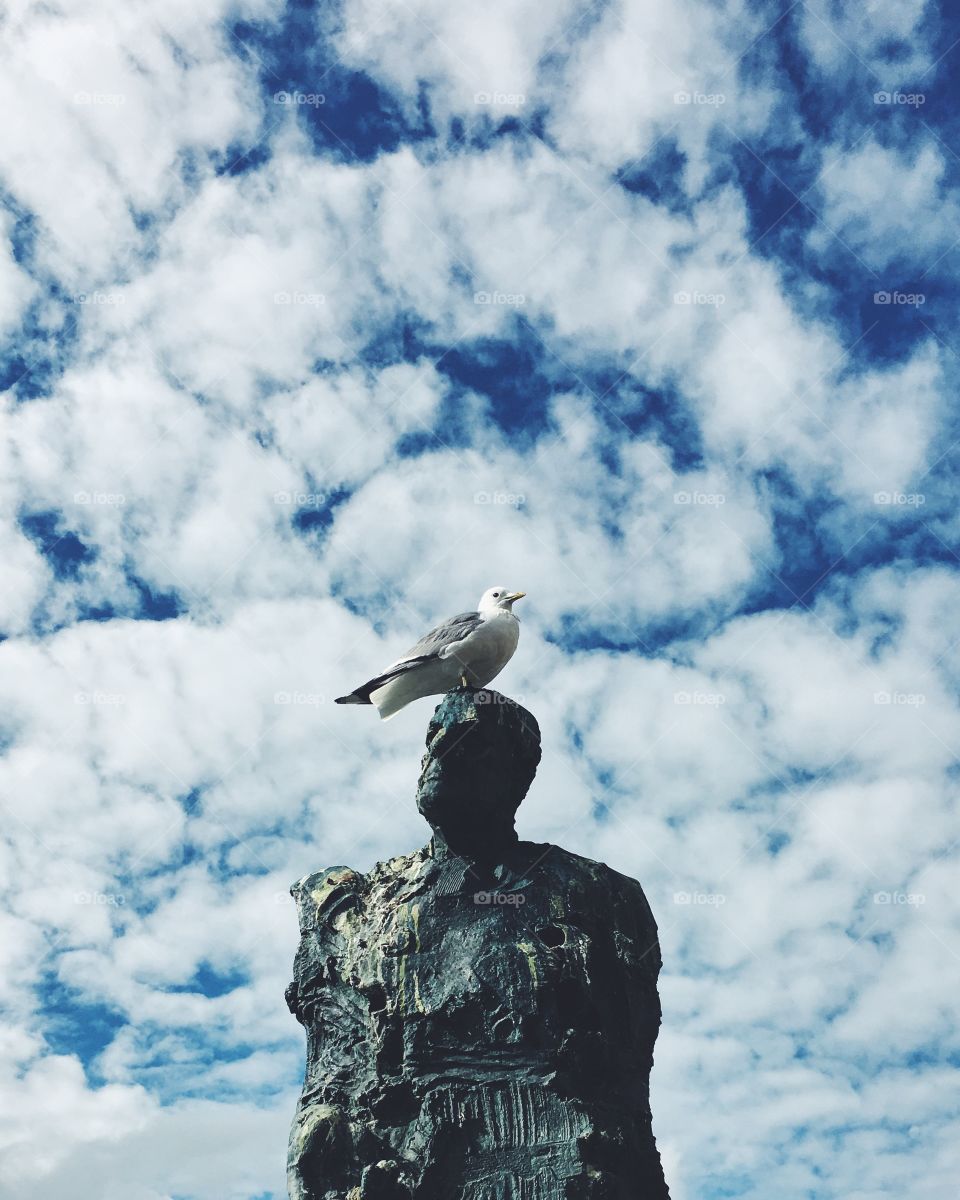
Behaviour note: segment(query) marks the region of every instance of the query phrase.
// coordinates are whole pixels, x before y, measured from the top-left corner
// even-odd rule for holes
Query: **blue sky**
[[[524,590],[522,644],[499,683],[540,719],[545,759],[519,819],[521,833],[607,862],[642,880],[661,928],[664,1020],[653,1076],[654,1125],[675,1199],[947,1200],[955,1191],[960,933],[956,899],[960,633],[957,533],[960,130],[951,98],[960,47],[958,14],[915,0],[828,4],[442,2],[134,4],[102,0],[63,9],[13,4],[5,15],[0,92],[12,119],[0,135],[0,380],[3,390],[0,658],[2,1129],[0,1191],[29,1200],[280,1200],[287,1129],[303,1072],[302,1034],[282,1004],[297,938],[290,881],[341,861],[362,870],[427,838],[412,798],[429,703],[416,704],[388,724],[330,702],[496,581]]]

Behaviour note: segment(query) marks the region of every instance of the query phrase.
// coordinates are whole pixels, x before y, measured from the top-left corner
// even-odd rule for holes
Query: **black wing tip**
[[[380,675],[370,680],[349,694],[335,699],[335,704],[363,704],[372,705],[371,694],[386,683],[427,661],[438,658],[437,653],[430,653],[403,660]]]

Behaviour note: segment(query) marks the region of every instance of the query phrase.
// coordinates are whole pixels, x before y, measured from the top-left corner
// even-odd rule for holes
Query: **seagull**
[[[445,621],[426,634],[402,656],[382,672],[349,694],[335,699],[337,704],[371,704],[376,706],[381,719],[389,719],[413,700],[429,695],[445,693],[459,686],[485,687],[505,666],[516,650],[519,636],[519,622],[511,606],[526,593],[495,586],[483,593],[476,611],[461,613]]]

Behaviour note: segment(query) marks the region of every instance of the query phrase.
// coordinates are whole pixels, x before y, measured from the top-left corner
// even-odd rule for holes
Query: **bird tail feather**
[[[352,693],[335,699],[336,704],[373,704],[372,694],[387,683],[422,663],[432,656],[426,655],[403,660],[389,668],[388,670],[355,689]]]

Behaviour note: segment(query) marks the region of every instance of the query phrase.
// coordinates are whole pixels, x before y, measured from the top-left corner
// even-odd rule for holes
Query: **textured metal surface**
[[[294,884],[302,937],[287,1002],[308,1033],[306,1082],[289,1141],[289,1185],[291,1200],[574,1200],[581,1197],[665,1200],[667,1193],[651,1128],[648,1082],[661,1011],[656,986],[660,957],[654,920],[638,882],[552,845],[516,841],[512,819],[539,761],[539,731],[531,714],[493,694],[464,691],[445,696],[430,727],[418,799],[434,825],[434,838],[424,849],[381,864],[365,875],[337,866]]]

